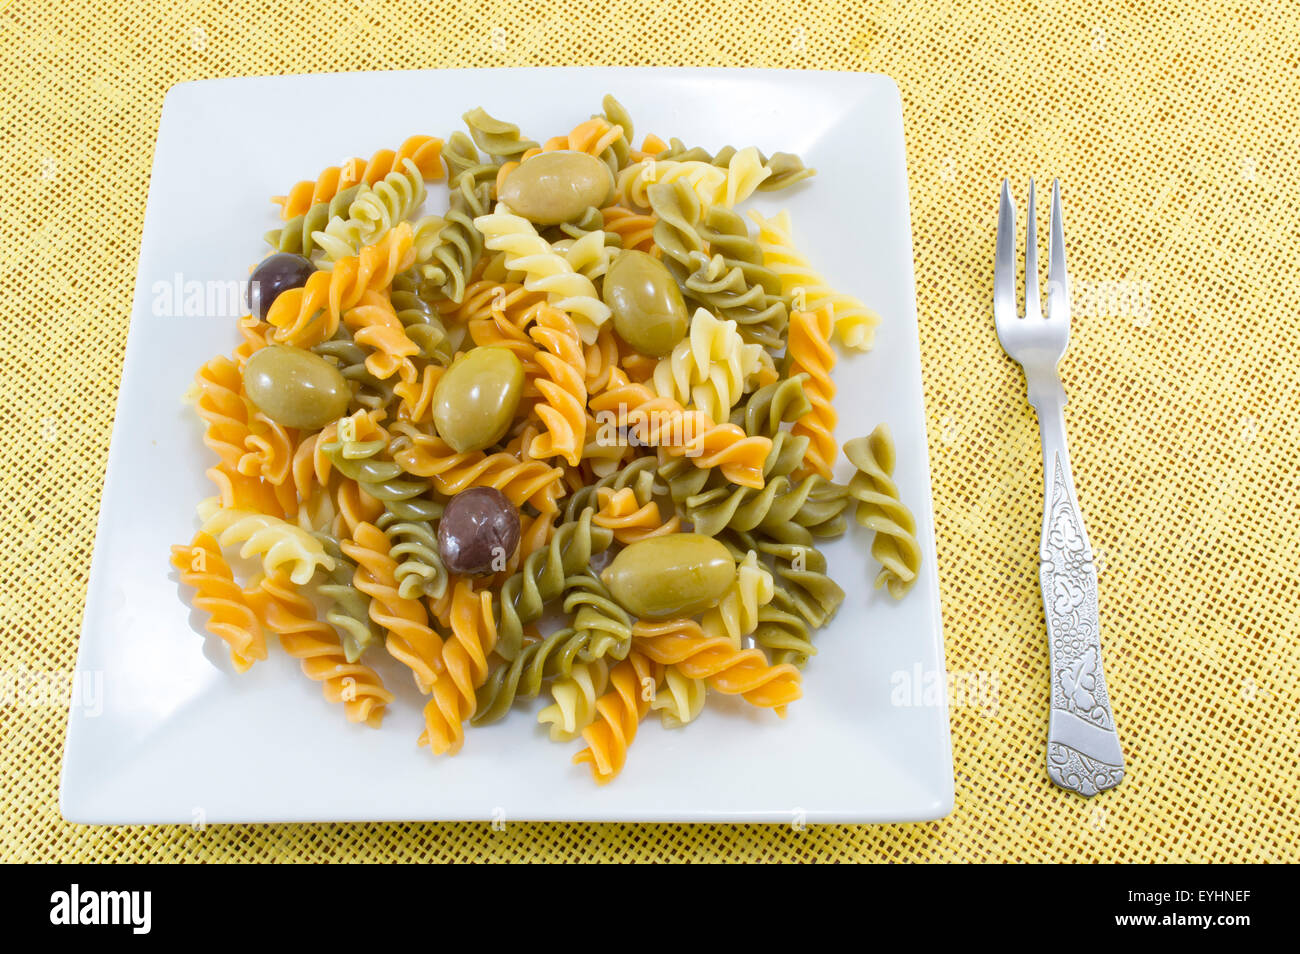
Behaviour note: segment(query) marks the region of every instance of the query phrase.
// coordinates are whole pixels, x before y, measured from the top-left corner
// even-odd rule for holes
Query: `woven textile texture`
[[[1297,323],[1300,186],[1300,10],[1294,3],[1101,0],[1097,3],[864,0],[853,4],[603,0],[567,6],[545,0],[405,3],[55,3],[11,0],[0,13],[3,152],[0,263],[0,450],[0,673],[72,669],[127,328],[155,135],[165,91],[179,81],[232,75],[411,68],[572,64],[750,66],[880,71],[895,77],[903,96],[947,659],[951,671],[996,678],[997,698],[953,699],[956,810],[945,821],[911,826],[795,828],[746,826],[412,825],[88,828],[62,822],[56,797],[66,718],[62,704],[5,703],[0,711],[1,858],[25,860],[932,860],[1300,861],[1296,759],[1300,710],[1300,477],[1300,334]],[[1063,373],[1078,490],[1098,559],[1106,666],[1130,773],[1120,789],[1090,801],[1056,790],[1046,777],[1047,655],[1036,569],[1041,497],[1036,427],[1018,369],[1000,353],[990,309],[997,185],[1010,174],[1022,209],[1028,177],[1063,179],[1076,323]]]

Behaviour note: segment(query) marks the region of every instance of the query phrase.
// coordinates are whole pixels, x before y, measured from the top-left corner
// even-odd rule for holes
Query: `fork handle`
[[[1048,774],[1057,785],[1088,797],[1117,786],[1124,777],[1124,763],[1102,669],[1096,568],[1075,491],[1069,459],[1063,410],[1066,396],[1057,379],[1030,399],[1037,413],[1043,452],[1045,503],[1040,552],[1040,580],[1048,634],[1051,696],[1047,751]]]

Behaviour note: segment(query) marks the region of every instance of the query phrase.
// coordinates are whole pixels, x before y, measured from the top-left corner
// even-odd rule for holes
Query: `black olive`
[[[270,255],[255,268],[251,276],[248,293],[248,302],[251,312],[258,318],[264,321],[274,300],[285,290],[303,286],[316,268],[310,260],[300,255],[280,252]]]
[[[447,569],[454,574],[477,575],[501,570],[518,547],[521,531],[519,511],[501,491],[487,487],[475,487],[454,495],[447,504],[439,524],[437,537],[439,553]]]

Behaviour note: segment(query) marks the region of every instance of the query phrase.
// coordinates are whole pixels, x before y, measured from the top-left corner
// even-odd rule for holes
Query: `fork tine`
[[[996,243],[994,286],[994,312],[996,321],[1003,322],[1017,317],[1015,290],[1015,271],[1014,260],[1016,243],[1015,230],[1015,209],[1010,195],[1008,179],[1003,178]]]
[[[1042,315],[1039,286],[1035,191],[1034,180],[1030,179],[1029,194],[1027,209],[1027,232],[1025,256],[1025,319],[1041,319]]]
[[[1058,179],[1054,181],[1049,233],[1048,313],[1048,317],[1069,319],[1069,288],[1064,245],[1063,224],[1060,197],[1060,184]]]

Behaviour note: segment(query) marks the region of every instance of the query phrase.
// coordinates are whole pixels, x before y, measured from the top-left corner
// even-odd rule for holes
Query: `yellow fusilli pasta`
[[[667,729],[679,728],[693,721],[702,712],[707,696],[707,683],[704,679],[686,677],[676,666],[666,666],[663,684],[658,690],[651,706],[652,711],[659,711],[662,724]]]
[[[299,527],[269,514],[238,510],[222,509],[219,498],[210,498],[201,502],[197,508],[203,531],[215,538],[222,547],[244,544],[239,552],[241,558],[260,557],[266,574],[273,575],[282,567],[289,567],[291,580],[300,586],[308,583],[318,567],[328,571],[333,568],[333,560],[326,555],[320,543]]]
[[[529,456],[539,460],[554,456],[560,457],[573,467],[578,464],[585,441],[587,392],[583,373],[585,369],[581,338],[573,322],[563,311],[541,305],[527,334],[541,347],[536,360],[546,374],[535,382],[544,399],[533,408],[546,427],[546,432],[533,439],[528,449]]]
[[[783,212],[772,218],[765,218],[753,209],[749,214],[759,227],[758,240],[765,266],[780,276],[783,292],[793,300],[793,308],[803,311],[817,311],[828,306],[832,309],[836,336],[845,346],[866,351],[872,347],[875,329],[881,318],[855,297],[833,290],[795,247],[788,213]]]
[[[442,669],[432,688],[432,697],[425,707],[425,729],[419,743],[429,745],[435,754],[454,754],[463,746],[465,721],[473,716],[476,704],[476,691],[488,676],[488,658],[496,644],[496,626],[492,610],[491,593],[485,590],[476,592],[468,580],[459,579],[453,588],[449,616],[451,635],[443,646]]]
[[[770,358],[761,346],[744,344],[734,321],[721,321],[702,307],[696,311],[691,321],[687,337],[676,345],[671,355],[657,362],[652,379],[657,393],[662,397],[670,397],[687,407],[697,409],[717,421],[727,419],[733,407],[747,388],[755,383],[768,383],[759,376],[775,378]]]
[[[591,280],[575,271],[563,255],[555,252],[527,219],[512,213],[501,203],[494,212],[474,219],[475,227],[483,234],[486,248],[504,253],[507,268],[523,273],[525,289],[547,293],[549,303],[569,313],[577,326],[584,342],[589,344],[595,340],[599,328],[610,316],[610,309],[600,298]]]
[[[596,719],[596,703],[608,684],[608,665],[605,659],[597,659],[591,662],[574,664],[568,676],[554,680],[551,686],[552,703],[538,712],[538,723],[550,726],[549,734],[552,741],[572,741]]]

